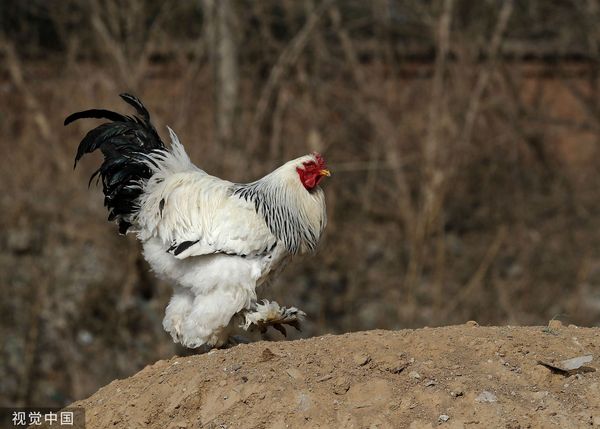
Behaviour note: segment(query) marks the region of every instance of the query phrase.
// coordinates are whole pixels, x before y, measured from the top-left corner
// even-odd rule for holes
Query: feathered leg
[[[176,287],[169,303],[166,309],[163,321],[163,327],[171,336],[175,342],[181,343],[182,337],[182,326],[184,321],[191,311],[194,298],[189,289],[178,287]]]
[[[189,348],[196,348],[206,344],[208,347],[220,347],[227,343],[232,327],[229,320],[246,305],[247,299],[247,295],[242,288],[237,287],[224,290],[220,289],[215,289],[208,294],[195,296],[190,312],[183,323],[182,327],[181,344]]]
[[[277,303],[273,301],[271,302],[263,299],[262,303],[256,303],[254,311],[246,311],[244,314],[245,321],[242,326],[246,331],[253,325],[257,327],[261,333],[265,332],[270,325],[286,336],[288,335],[283,324],[291,325],[300,332],[300,323],[306,317],[306,313],[294,307],[282,307]]]

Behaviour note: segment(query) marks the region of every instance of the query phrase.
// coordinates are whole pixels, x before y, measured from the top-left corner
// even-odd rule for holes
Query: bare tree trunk
[[[239,74],[237,44],[235,32],[236,24],[236,18],[232,0],[203,0],[206,30],[215,84],[215,118],[217,133],[217,138],[220,148],[226,148],[235,143],[235,125],[237,114],[239,79]]]
[[[432,230],[436,230],[436,223],[441,222],[441,211],[443,207],[443,187],[446,177],[446,172],[440,161],[442,122],[445,115],[445,81],[444,77],[447,65],[452,17],[454,5],[453,0],[445,0],[442,12],[436,24],[436,54],[432,86],[431,102],[429,108],[429,124],[424,145],[424,182],[421,189],[421,201],[414,221],[412,234],[409,235],[410,255],[404,282],[404,287],[406,306],[405,317],[412,322],[415,318],[418,305],[417,300],[417,289],[421,280],[426,257],[426,243]]]

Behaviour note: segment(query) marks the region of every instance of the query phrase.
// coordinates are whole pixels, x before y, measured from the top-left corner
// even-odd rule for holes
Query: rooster
[[[116,221],[120,233],[134,232],[143,245],[143,253],[155,274],[173,283],[174,292],[166,309],[163,326],[175,342],[189,348],[226,346],[232,341],[235,328],[266,330],[270,325],[285,333],[282,323],[297,327],[306,314],[294,307],[284,308],[273,302],[257,300],[257,289],[281,271],[293,256],[314,252],[326,225],[325,195],[319,185],[323,178],[330,175],[322,156],[315,152],[290,161],[260,179],[246,184],[233,183],[210,175],[192,163],[175,133],[168,127],[171,141],[170,149],[166,147],[151,122],[149,113],[140,100],[130,94],[121,94],[122,99],[135,108],[137,115],[129,116],[103,109],[93,109],[75,113],[65,119],[65,126],[84,117],[110,120],[88,132],[79,145],[74,165],[86,154],[100,149],[105,160],[89,180],[101,179],[110,221]]]

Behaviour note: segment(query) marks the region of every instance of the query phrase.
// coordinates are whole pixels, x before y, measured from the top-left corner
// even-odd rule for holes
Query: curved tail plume
[[[153,162],[149,155],[167,150],[151,122],[149,113],[143,104],[136,96],[121,93],[120,97],[134,108],[139,116],[128,116],[105,109],[92,109],[74,113],[68,116],[64,122],[64,126],[83,118],[106,119],[112,121],[100,125],[89,131],[79,145],[75,158],[75,165],[86,154],[100,149],[104,156],[104,160],[99,169],[94,172],[90,179],[90,183],[96,178],[101,178],[105,197],[104,204],[109,212],[109,220],[116,220],[119,225],[119,232],[123,234],[127,232],[139,208],[137,200],[142,192],[142,188],[145,183],[153,174],[149,162]]]

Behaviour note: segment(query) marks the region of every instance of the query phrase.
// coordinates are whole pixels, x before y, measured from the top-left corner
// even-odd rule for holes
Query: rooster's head
[[[296,169],[300,180],[304,187],[309,191],[315,188],[325,176],[330,176],[331,174],[326,165],[324,158],[318,153],[315,152],[298,159]]]

